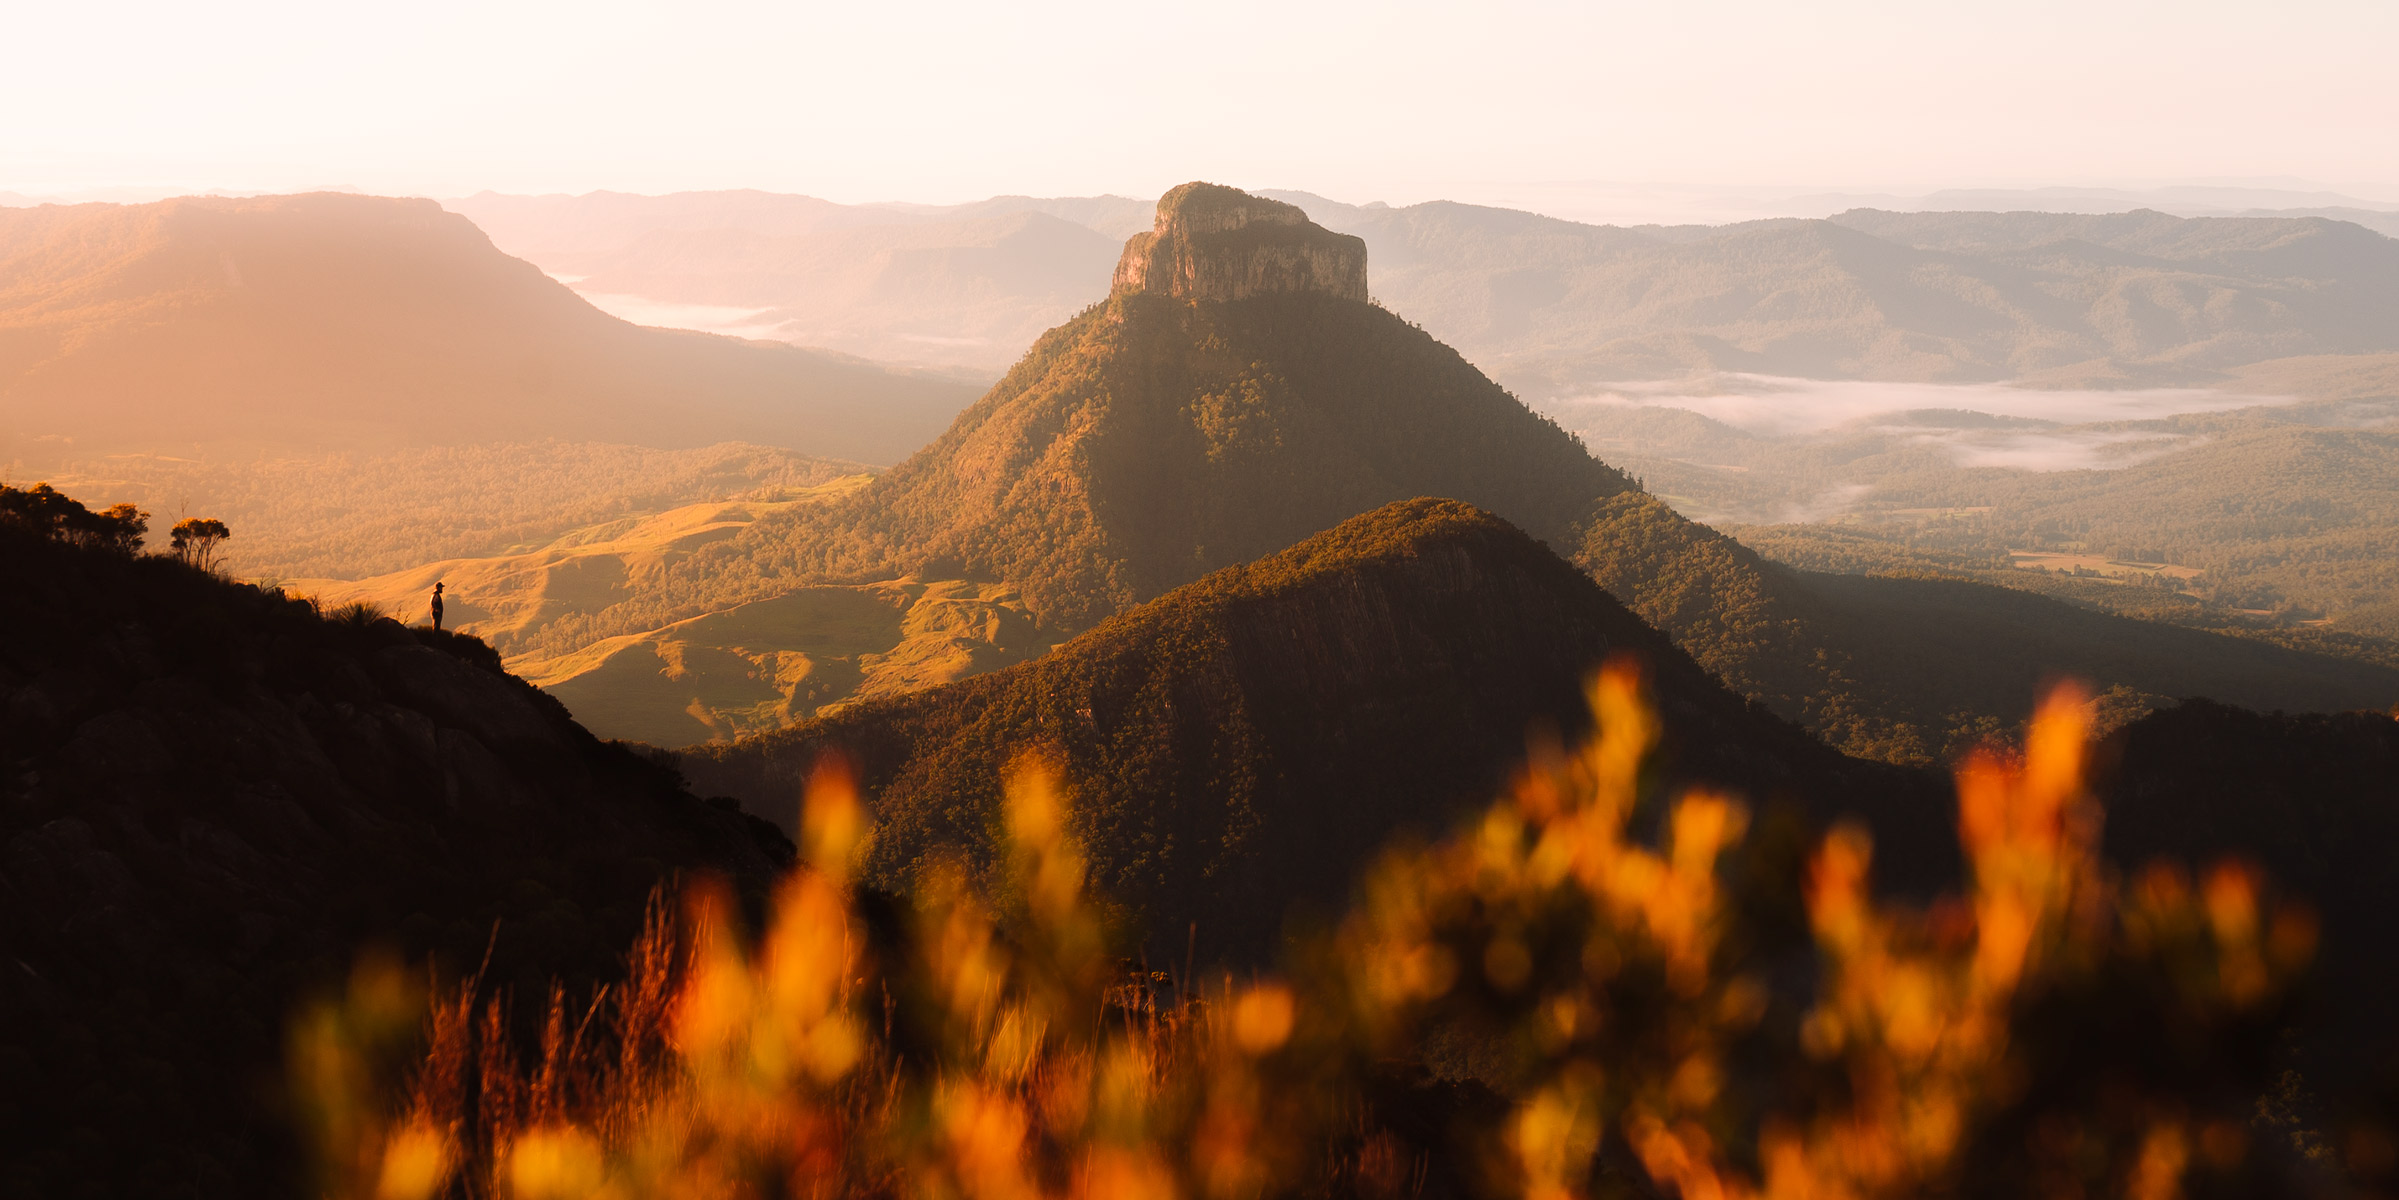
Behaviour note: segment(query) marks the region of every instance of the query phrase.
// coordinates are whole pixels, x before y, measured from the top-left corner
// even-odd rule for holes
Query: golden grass
[[[399,1102],[375,1092],[378,1058],[414,1028],[395,968],[363,968],[349,1002],[320,1010],[295,1036],[294,1070],[323,1152],[326,1194],[339,1197],[923,1196],[963,1200],[1403,1194],[1423,1182],[1422,1152],[1378,1129],[1364,1098],[1372,1063],[1420,1057],[1438,1031],[1479,1039],[1509,1114],[1464,1136],[1487,1194],[1565,1200],[1627,1186],[1701,1199],[1912,1196],[1958,1188],[1962,1172],[1998,1161],[2039,1193],[2177,1197],[2191,1172],[2238,1170],[2247,1133],[2205,1097],[2132,1072],[2063,1102],[2048,1093],[2056,1012],[2131,987],[2158,1005],[2156,1020],[2216,1036],[2273,1003],[2313,950],[2306,914],[2266,903],[2253,873],[2227,865],[2198,883],[2160,867],[2125,885],[2102,872],[2085,776],[2088,704],[2069,689],[2045,702],[2017,760],[1981,754],[1959,768],[1960,830],[1971,873],[1964,893],[1919,910],[1878,902],[1867,886],[1872,846],[1862,830],[1836,829],[1810,855],[1804,902],[1814,956],[1812,998],[1753,959],[1734,901],[1747,812],[1733,797],[1688,793],[1666,807],[1655,846],[1635,837],[1643,767],[1660,731],[1632,669],[1612,664],[1592,688],[1598,731],[1581,747],[1539,755],[1479,820],[1440,844],[1388,853],[1337,934],[1297,956],[1291,975],[1187,987],[1177,1001],[1108,954],[1106,906],[1090,894],[1059,780],[1034,758],[1008,784],[1005,858],[991,896],[975,896],[959,870],[933,870],[916,895],[909,951],[873,962],[848,895],[849,870],[872,833],[853,786],[837,771],[820,771],[805,797],[802,867],[784,881],[762,937],[743,939],[721,892],[694,889],[678,922],[661,905],[632,956],[629,980],[578,1011],[553,992],[538,1045],[519,1061],[500,998],[477,998],[473,981],[433,1005]],[[1788,1045],[1770,1035],[1778,1003],[1790,1012]]]

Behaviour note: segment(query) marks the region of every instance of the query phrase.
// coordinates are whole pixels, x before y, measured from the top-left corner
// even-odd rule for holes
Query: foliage
[[[232,536],[224,521],[212,518],[187,518],[178,522],[171,531],[170,551],[177,559],[204,571],[212,571],[216,564],[218,547]]]
[[[0,523],[72,545],[126,555],[140,552],[149,514],[123,502],[96,513],[42,481],[24,490],[0,484]]]
[[[905,943],[876,948],[845,889],[856,854],[873,837],[846,776],[820,773],[808,791],[807,867],[788,880],[754,951],[732,933],[726,907],[700,891],[677,935],[659,923],[636,949],[633,981],[572,1022],[554,994],[539,1051],[520,1067],[498,1021],[467,992],[436,1007],[408,1097],[369,1128],[326,1121],[329,1196],[893,1195],[983,1198],[1394,1194],[1435,1164],[1483,1194],[1557,1198],[1630,1192],[1705,1197],[2124,1194],[2148,1198],[2265,1181],[2287,1162],[2248,1128],[2252,1104],[2271,1087],[2259,1048],[2313,943],[2307,915],[2268,900],[2254,871],[2223,865],[2196,883],[2172,867],[2116,881],[2097,866],[2082,704],[2068,691],[2045,703],[2020,760],[1983,756],[1960,768],[1961,838],[1972,868],[1966,893],[1919,910],[1878,902],[1866,885],[1871,846],[1856,829],[1835,830],[1814,851],[1805,892],[1813,970],[1780,969],[1737,903],[1744,806],[1711,792],[1674,798],[1654,846],[1631,835],[1658,726],[1631,671],[1611,668],[1593,687],[1597,731],[1574,750],[1537,758],[1483,816],[1438,845],[1388,855],[1340,933],[1297,959],[1290,976],[1209,987],[1179,979],[1176,1000],[1113,962],[1052,775],[1021,763],[1007,790],[1008,865],[987,901],[945,875],[917,895]],[[1411,1144],[1369,1098],[1369,1063],[1417,1055],[1444,1028],[1485,1045],[1483,1077],[1504,1099],[1488,1120],[1457,1109],[1461,1140]],[[373,1039],[341,1036],[361,1023],[333,1010],[312,1022],[302,1088],[368,1075]]]

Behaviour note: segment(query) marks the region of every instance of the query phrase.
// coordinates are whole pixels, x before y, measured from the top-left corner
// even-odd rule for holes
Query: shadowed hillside
[[[187,198],[152,204],[0,209],[0,456],[90,454],[214,443],[267,443],[316,451],[567,438],[679,449],[737,439],[863,462],[892,462],[925,443],[972,395],[961,385],[814,350],[632,325],[602,313],[528,263],[502,255],[468,222],[428,201],[321,194],[247,199]]]
[[[1002,773],[1024,752],[1047,752],[1062,764],[1098,883],[1134,909],[1160,960],[1178,955],[1193,922],[1204,954],[1260,957],[1294,899],[1336,909],[1371,850],[1403,831],[1435,835],[1521,761],[1528,729],[1578,737],[1588,720],[1582,685],[1607,656],[1626,652],[1649,664],[1670,737],[1663,762],[1673,779],[1730,785],[1760,799],[1803,797],[1892,821],[1920,857],[1892,864],[1895,877],[1925,883],[1942,872],[1944,814],[1931,779],[1840,758],[1797,729],[1723,689],[1655,631],[1534,539],[1489,514],[1453,501],[1416,500],[1388,505],[1257,562],[1217,572],[1119,616],[1035,662],[913,695],[864,703],[787,732],[691,750],[685,761],[697,781],[789,824],[804,777],[827,754],[855,761],[879,825],[868,877],[896,889],[950,852],[989,866]]]
[[[2399,703],[2399,670],[2368,662],[2095,611],[2044,596],[1931,572],[1870,576],[1800,571],[1772,562],[1724,534],[1683,519],[1655,497],[1628,493],[1598,505],[1574,560],[1729,684],[1804,724],[1847,752],[1902,762],[1945,762],[2011,725],[2034,689],[2060,673],[2095,681],[2137,712],[2166,699],[2203,696],[2258,709],[2334,711]]]
[[[0,1192],[12,1196],[302,1195],[307,1165],[278,1102],[286,1035],[302,1001],[338,987],[355,957],[372,946],[438,965],[452,981],[486,961],[486,984],[514,988],[524,1015],[536,1020],[553,974],[583,984],[616,976],[652,888],[677,872],[715,871],[757,897],[791,853],[789,844],[754,820],[691,797],[671,771],[584,732],[554,700],[506,674],[482,643],[346,613],[323,618],[307,604],[159,558],[65,545],[0,518],[0,858],[0,1159]]]
[[[2190,865],[2228,856],[2255,863],[2291,893],[2307,898],[2324,916],[2324,946],[2306,1017],[2309,1077],[2328,1092],[2388,1084],[2399,1065],[2399,1036],[2389,1018],[2399,999],[2399,878],[2387,865],[2399,840],[2399,722],[2386,713],[2267,715],[2196,701],[2153,714],[2123,730],[2109,749],[2113,764],[2101,792],[2107,802],[2106,851],[2123,864],[2170,858]]]

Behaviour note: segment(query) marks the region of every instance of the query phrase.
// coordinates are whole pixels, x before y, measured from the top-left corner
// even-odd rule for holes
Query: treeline
[[[543,542],[576,527],[695,502],[748,497],[811,486],[866,468],[740,442],[680,451],[601,443],[548,441],[419,448],[382,454],[278,455],[254,448],[198,459],[144,455],[49,463],[46,477],[72,492],[118,496],[162,515],[200,507],[243,532],[226,557],[226,567],[250,579],[363,578],[446,558],[491,554]]]

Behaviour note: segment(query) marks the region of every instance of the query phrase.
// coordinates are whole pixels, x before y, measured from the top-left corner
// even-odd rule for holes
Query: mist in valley
[[[859,1195],[907,1200],[1554,1200],[2399,1194],[2399,720],[2399,139],[2387,93],[2399,8],[2369,0],[2181,4],[1480,5],[606,6],[428,4],[393,12],[140,3],[13,12],[0,87],[0,1196],[452,1200]]]

